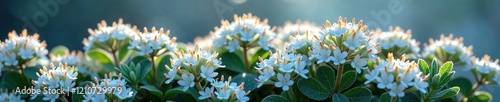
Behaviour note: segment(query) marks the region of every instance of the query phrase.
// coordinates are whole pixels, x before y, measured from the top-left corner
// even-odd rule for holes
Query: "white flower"
[[[22,100],[20,95],[17,95],[13,93],[0,93],[0,101],[3,102],[23,102],[26,100]]]
[[[148,28],[144,28],[144,32],[138,33],[132,36],[135,39],[132,39],[131,44],[128,48],[129,49],[133,49],[137,51],[139,51],[138,55],[143,56],[153,54],[157,54],[152,56],[161,55],[168,52],[173,52],[176,50],[177,44],[175,43],[176,39],[176,37],[171,38],[168,36],[171,33],[168,29],[165,33],[162,27],[160,30],[156,30],[154,26],[149,33],[147,29]],[[161,50],[167,50],[165,51],[159,51]]]
[[[289,46],[290,49],[298,49],[308,44],[308,41],[311,41],[314,35],[318,35],[320,28],[313,24],[306,21],[298,21],[295,23],[289,22],[285,22],[285,25],[282,27],[278,27],[278,33],[275,39],[280,39],[278,40],[273,40],[271,44],[273,47],[277,48],[282,49],[288,46]],[[288,43],[289,45],[285,44]]]
[[[107,88],[105,89],[115,88],[121,88],[121,90],[114,90],[114,92],[113,93],[109,92],[112,90],[108,90],[108,92],[104,91],[100,93],[99,92],[87,93],[84,96],[85,100],[83,101],[88,102],[88,101],[97,102],[105,102],[107,101],[106,97],[110,95],[115,96],[119,99],[121,100],[125,99],[130,98],[134,95],[132,88],[128,87],[126,87],[126,80],[121,78],[122,76],[121,72],[120,75],[119,73],[117,79],[113,79],[113,75],[111,73],[109,74],[105,74],[104,76],[105,78],[100,80],[97,84],[92,83],[90,87],[98,89],[102,89]],[[99,79],[95,78],[96,81],[99,81],[97,80]]]
[[[168,72],[167,76],[168,80],[166,80],[165,84],[169,84],[170,82],[174,80],[177,74],[177,69],[176,71],[177,67],[176,69],[172,69]]]
[[[16,56],[17,55],[13,54],[8,55],[10,54],[5,54],[8,56],[4,57],[4,64],[7,66],[14,66],[18,64],[18,61],[16,60]]]
[[[107,94],[87,94],[83,97],[86,99],[82,101],[84,102],[107,102],[106,96],[105,95]]]
[[[258,87],[262,86],[267,80],[269,80],[270,77],[275,75],[275,73],[273,69],[271,68],[264,68],[262,72],[263,72],[261,76],[258,77],[259,82],[260,81],[258,85]]]
[[[214,91],[214,87],[209,87],[211,88],[207,87],[203,90],[205,91],[199,91],[200,97],[199,95],[198,99],[201,100],[211,97],[212,92]]]
[[[126,99],[129,98],[133,96],[132,88],[128,88],[122,87],[122,91],[115,91],[114,95],[118,97],[118,98],[124,100],[122,99]]]
[[[422,57],[437,56],[449,56],[445,58],[456,58],[454,59],[446,59],[442,57],[435,57],[444,62],[446,61],[444,60],[450,61],[454,61],[455,65],[460,65],[456,63],[465,63],[465,66],[462,67],[466,69],[473,66],[469,66],[471,61],[470,58],[465,58],[473,56],[472,50],[472,46],[465,46],[463,43],[463,38],[454,38],[451,34],[448,36],[441,35],[441,39],[437,40],[430,39],[430,44],[426,46],[425,47],[423,54],[422,52]]]
[[[336,48],[335,50],[334,48],[334,54],[332,58],[331,56],[331,60],[332,60],[334,65],[344,64],[346,62],[347,52],[341,52],[340,48]]]
[[[404,91],[406,87],[403,85],[399,84],[399,85],[396,83],[392,83],[391,87],[392,86],[391,88],[390,86],[390,91],[389,93],[391,97],[397,97],[395,96],[399,97],[403,97],[405,95]]]
[[[64,90],[62,91],[67,92],[71,91],[72,90],[67,90],[75,86],[74,80],[72,80],[68,78],[64,81],[60,81],[59,83]]]
[[[54,101],[59,98],[59,94],[44,94],[45,97],[43,97],[43,100],[52,102],[56,102]]]
[[[97,38],[100,42],[104,42],[107,41],[110,37],[110,35],[108,34],[99,34],[95,36],[97,37]]]
[[[21,56],[22,59],[30,59],[34,57],[33,54],[34,54],[32,50],[31,49],[21,48],[20,47],[18,55]]]
[[[214,68],[210,67],[201,66],[201,73],[200,75],[203,79],[204,77],[208,82],[212,82],[214,80],[213,77],[215,77],[219,74],[216,72],[214,72]]]
[[[373,40],[380,44],[379,49],[381,46],[381,50],[385,50],[386,51],[397,47],[401,50],[406,51],[410,51],[408,52],[400,52],[403,54],[411,54],[415,55],[419,53],[420,50],[418,42],[416,42],[416,40],[411,38],[412,36],[411,32],[409,31],[404,32],[404,30],[399,27],[396,27],[393,31],[392,26],[389,31],[385,32],[384,32],[379,29],[378,30],[374,32]],[[382,55],[387,55],[387,53],[383,53]],[[399,56],[401,55],[396,55]]]
[[[249,97],[246,96],[246,92],[242,90],[236,90],[235,95],[236,93],[236,99],[237,97],[238,101],[243,102],[248,102],[250,100]]]
[[[231,91],[233,90],[227,89],[222,89],[220,90],[216,92],[215,91],[215,95],[217,95],[217,98],[222,100],[223,99],[229,99],[231,95]]]
[[[243,45],[255,44],[256,42],[261,47],[266,50],[268,49],[269,42],[273,37],[275,35],[271,28],[267,23],[267,20],[262,21],[258,18],[249,14],[244,14],[241,18],[235,15],[235,19],[231,22],[227,21],[221,21],[221,27],[216,27],[215,31],[211,32],[211,34],[215,35],[214,41],[215,45],[219,48],[225,46],[230,52],[234,52],[236,49],[240,48],[240,43],[245,43]]]
[[[365,65],[366,66],[368,62],[367,59],[363,59],[359,58],[361,57],[360,55],[356,55],[354,59],[351,63],[351,66],[356,69],[357,72],[360,73],[361,73],[361,69],[364,69],[362,70],[366,69]]]
[[[280,70],[282,72],[289,73],[293,71],[294,69],[293,70],[294,63],[280,63],[279,71]]]
[[[376,69],[374,70],[372,70],[369,74],[365,74],[364,77],[367,79],[364,84],[367,84],[378,78],[378,76],[380,72]]]
[[[490,56],[486,55],[484,55],[482,59],[476,58],[475,57],[475,61],[473,63],[473,68],[475,68],[479,73],[484,74],[491,74],[489,73],[495,72],[500,69],[500,65],[498,64],[499,60],[498,59],[494,61],[491,61],[491,60]]]
[[[361,46],[360,40],[357,36],[353,35],[352,34],[352,38],[351,36],[347,37],[347,39],[343,44],[351,50],[354,50]]]
[[[241,41],[253,42],[252,41],[254,36],[254,32],[249,31],[242,29],[243,30],[239,31],[239,34],[241,35],[241,39],[240,37]]]
[[[229,42],[227,48],[229,51],[229,52],[233,52],[241,47],[240,46],[240,45],[238,41],[237,40],[233,40]]]
[[[283,74],[278,74],[277,76],[278,82],[275,83],[275,86],[278,87],[282,87],[284,91],[287,91],[289,88],[290,87],[293,85],[294,81],[289,79],[291,79],[291,77],[289,73],[286,73],[283,77]]]
[[[331,55],[330,57],[331,51],[332,50],[326,49],[317,49],[316,51],[316,49],[312,52],[316,54],[313,54],[312,57],[313,57],[317,59],[318,59],[317,63],[328,62],[331,60]]]
[[[187,91],[189,89],[187,88],[193,87],[195,83],[194,82],[194,76],[193,74],[189,74],[189,75],[185,73],[183,73],[182,76],[182,80],[179,80],[178,83],[179,85],[183,86],[183,91]]]
[[[310,71],[307,69],[306,68],[307,63],[304,61],[299,61],[301,62],[296,61],[295,64],[294,63],[296,69],[293,71],[302,77],[306,79],[308,79],[307,75],[306,74]]]
[[[406,74],[399,74],[400,78],[401,78],[400,81],[401,85],[402,85],[406,87],[412,86],[414,84],[413,79],[415,79],[416,75],[415,77],[415,74],[411,73],[411,74],[404,73]]]
[[[198,65],[198,61],[196,57],[197,56],[192,55],[188,55],[184,57],[185,63],[184,61],[184,65],[188,66],[192,65],[193,66],[197,66]]]
[[[430,85],[426,82],[422,80],[424,79],[417,77],[416,76],[414,80],[415,84],[414,82],[414,87],[420,91],[425,94],[426,92],[427,94],[427,89],[426,88]]]
[[[224,81],[220,80],[222,81],[213,80],[215,81],[213,81],[210,83],[213,87],[218,88],[222,88],[224,85],[225,84]]]
[[[89,27],[88,31],[90,35],[89,37],[84,39],[84,49],[87,53],[90,49],[98,47],[102,49],[107,49],[105,48],[101,48],[106,46],[100,46],[102,45],[113,45],[109,42],[118,42],[125,41],[123,42],[127,42],[131,41],[125,39],[133,39],[132,35],[139,33],[134,25],[134,27],[133,27],[129,24],[123,24],[123,20],[119,18],[118,22],[113,22],[113,24],[109,26],[108,25],[104,20],[99,23],[97,29],[90,29]],[[116,48],[120,48],[124,46],[125,46],[126,43],[113,43]],[[130,44],[133,45],[135,44]]]
[[[387,72],[383,71],[382,71],[380,75],[382,76],[376,78],[377,82],[380,82],[377,85],[377,87],[381,89],[385,88],[389,88],[393,87],[392,84],[392,83],[394,80],[394,75],[391,74]]]

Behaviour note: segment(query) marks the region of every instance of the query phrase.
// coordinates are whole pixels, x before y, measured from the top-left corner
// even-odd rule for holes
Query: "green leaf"
[[[92,59],[98,61],[99,63],[106,64],[111,64],[113,63],[111,59],[113,57],[110,54],[103,50],[99,49],[94,49],[96,50],[92,50],[87,53],[87,57],[88,56]]]
[[[324,100],[329,97],[328,91],[315,79],[311,78],[307,78],[309,79],[300,79],[298,82],[298,87],[301,92],[308,97],[315,100]]]
[[[158,62],[156,63],[158,63],[157,68],[157,75],[158,79],[157,82],[165,83],[161,81],[163,81],[167,78],[164,75],[164,73],[168,73],[168,71],[165,67],[165,65],[166,65],[170,66],[171,64],[170,59],[173,57],[169,55],[164,55],[166,56],[163,56],[161,60]],[[172,68],[171,66],[170,68]],[[148,69],[147,71],[149,71]]]
[[[332,97],[332,102],[349,102],[348,98],[345,96],[341,94],[335,93],[334,93]]]
[[[135,56],[137,57],[133,57],[129,62],[130,64],[131,62],[136,64],[144,60],[150,60],[146,57],[142,56]]]
[[[353,71],[355,70],[351,70],[346,72],[342,75],[342,83],[340,85],[339,92],[341,92],[350,87],[351,87],[351,86],[356,80],[357,76],[357,72]]]
[[[449,88],[438,92],[433,94],[431,97],[433,99],[443,99],[452,97],[458,94],[460,90],[460,87],[455,86],[450,88]]]
[[[219,57],[222,58],[222,65],[225,65],[226,66],[225,69],[230,69],[228,70],[234,71],[240,73],[246,72],[245,71],[245,69],[244,64],[240,57],[234,53],[226,52],[221,54],[220,53]]]
[[[162,98],[171,99],[172,97],[177,95],[181,93],[184,93],[184,90],[183,92],[182,87],[176,87],[178,88],[171,89],[164,93]]]
[[[451,73],[444,74],[446,75],[442,77],[441,78],[439,84],[439,86],[443,87],[445,85],[451,80],[451,77],[452,79],[455,73],[455,71],[451,71]]]
[[[469,100],[469,101],[476,102],[491,102],[493,97],[492,96],[491,94],[485,91],[478,91],[474,93],[474,97],[473,95]]]
[[[118,58],[120,61],[121,62],[126,61],[129,57],[130,59],[129,55],[130,56],[132,51],[130,51],[127,47],[130,45],[128,44],[125,45],[121,48],[119,49],[118,54]]]
[[[335,87],[335,74],[332,68],[327,66],[321,66],[317,69],[316,74],[316,79],[318,79],[318,80],[322,85],[326,89],[327,89],[330,94],[333,92],[333,88]]]
[[[232,82],[234,82],[238,84],[240,84],[244,82],[244,90],[246,91],[251,90],[255,90],[253,89],[257,88],[257,82],[254,80],[259,77],[257,76],[259,75],[253,74],[241,73],[243,74],[240,74],[232,78]]]
[[[278,95],[270,95],[266,97],[261,101],[264,102],[291,102],[289,100],[282,96]]]
[[[55,47],[50,50],[50,53],[55,56],[62,56],[66,55],[67,52],[68,54],[69,50],[67,47],[60,45],[59,45]]]
[[[35,74],[40,71],[38,70],[41,69],[42,66],[37,65],[37,66],[26,67],[24,70],[25,76],[31,80],[29,81],[33,80],[37,80],[38,78],[39,77]]]
[[[387,92],[383,93],[380,97],[380,98],[379,102],[391,102],[391,98],[393,98],[388,94],[390,93]]]
[[[432,63],[431,61],[430,73],[432,78],[435,74],[439,74],[438,73],[439,68],[438,70],[439,67],[436,59],[433,59]]]
[[[149,76],[149,79],[147,76],[152,74],[147,74],[150,72],[152,64],[151,61],[147,60],[143,60],[141,61],[136,65],[135,72],[140,72],[140,75],[139,73],[135,73],[138,74],[138,78],[143,79],[150,81],[154,79],[155,78],[150,78],[153,76]],[[140,67],[137,66],[141,65],[140,66]],[[153,83],[152,85],[154,85]]]
[[[453,62],[449,61],[442,65],[441,68],[439,70],[439,76],[442,77],[448,73],[450,73],[453,68]]]
[[[288,91],[291,91],[289,90],[287,91],[282,91],[280,95],[281,96],[289,100],[291,100],[290,95],[289,97]]]
[[[429,74],[429,67],[425,60],[421,59],[420,58],[418,62],[420,71],[422,71],[424,74],[425,75]]]
[[[163,97],[162,96],[162,92],[158,89],[155,87],[151,85],[144,85],[146,86],[141,86],[140,89],[144,89],[148,91],[150,91],[148,92],[158,97],[159,98]]]
[[[400,97],[398,102],[422,102],[419,100],[421,100],[415,93],[411,92],[406,92],[404,97]]]
[[[357,87],[353,88],[342,94],[350,100],[348,101],[355,102],[367,102],[371,100],[372,94],[370,90],[364,87]]]
[[[460,87],[460,93],[463,95],[470,93],[470,92],[472,89],[473,84],[466,78],[462,77],[457,77],[459,78],[452,79],[448,84],[448,86],[456,86]]]
[[[5,88],[9,90],[11,90],[15,89],[19,87],[21,90],[24,86],[28,86],[30,85],[26,79],[23,79],[23,77],[20,73],[12,71],[8,72],[6,74],[2,75],[2,84],[3,88]]]

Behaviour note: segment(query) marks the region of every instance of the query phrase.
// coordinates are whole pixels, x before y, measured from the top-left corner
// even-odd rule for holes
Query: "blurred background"
[[[451,34],[464,37],[465,46],[474,45],[474,56],[482,56],[489,53],[493,59],[500,58],[499,48],[500,40],[500,0],[442,0],[438,1],[428,0],[352,0],[348,1],[334,0],[168,0],[60,0],[0,0],[0,39],[6,39],[8,32],[15,30],[19,32],[23,29],[28,29],[29,34],[40,33],[40,39],[47,41],[48,49],[58,45],[65,45],[71,50],[83,50],[82,39],[89,36],[87,28],[96,28],[99,21],[105,20],[110,24],[122,17],[125,23],[136,25],[140,28],[147,27],[161,27],[171,30],[171,36],[176,36],[180,42],[192,42],[195,36],[205,36],[216,26],[220,26],[220,20],[225,19],[232,20],[234,14],[251,13],[261,18],[268,18],[270,26],[281,26],[286,21],[295,21],[299,19],[313,22],[319,26],[327,20],[335,21],[340,16],[360,20],[369,25],[369,29],[381,28],[386,31],[389,26],[399,26],[405,29],[411,29],[415,39],[423,44],[428,42],[428,38],[438,38],[442,34]],[[481,87],[480,90],[487,90],[493,93],[493,96],[500,95],[500,87],[496,86]],[[466,76],[469,74],[460,72],[456,75]],[[496,96],[494,100],[500,101]]]

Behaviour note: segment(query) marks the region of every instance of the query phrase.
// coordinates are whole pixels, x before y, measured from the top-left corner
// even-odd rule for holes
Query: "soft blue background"
[[[41,39],[47,41],[49,48],[59,45],[64,45],[73,50],[81,50],[83,38],[89,36],[86,28],[96,28],[96,24],[104,19],[109,23],[123,17],[125,23],[135,24],[140,28],[153,26],[166,28],[172,31],[171,35],[178,37],[178,41],[185,42],[191,42],[195,36],[202,36],[207,34],[216,26],[220,25],[220,20],[224,18],[231,20],[234,14],[241,14],[250,12],[262,18],[268,18],[270,26],[281,26],[285,21],[301,19],[314,22],[318,25],[323,23],[327,20],[335,20],[340,16],[365,20],[365,24],[376,24],[383,29],[387,29],[390,25],[412,30],[414,38],[423,43],[427,42],[429,38],[439,38],[439,34],[448,34],[452,33],[456,36],[464,36],[465,45],[474,45],[474,54],[479,57],[489,53],[495,59],[500,57],[498,46],[500,42],[500,0],[442,0],[438,1],[432,0],[352,0],[348,1],[338,0],[226,0],[155,0],[151,1],[141,0],[71,0],[66,4],[57,5],[59,9],[54,17],[48,16],[46,25],[37,27],[37,32],[41,34]],[[14,30],[21,31],[25,23],[20,19],[24,17],[31,19],[36,12],[44,12],[38,2],[53,1],[55,0],[1,0],[0,5],[0,39],[5,39],[8,32]],[[390,19],[382,17],[384,21],[377,21],[378,16],[371,13],[388,12]],[[500,94],[500,88],[497,86],[480,89]],[[217,7],[226,7],[226,11],[220,10],[222,15],[217,15]],[[391,5],[399,8],[395,11],[390,12]],[[461,72],[456,75],[471,75]],[[369,29],[375,29],[372,25]]]

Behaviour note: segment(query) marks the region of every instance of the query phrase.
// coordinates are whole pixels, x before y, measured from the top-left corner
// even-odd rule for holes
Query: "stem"
[[[158,87],[159,87],[157,81],[157,75],[155,61],[155,55],[154,57],[155,53],[154,51],[150,56],[151,58],[152,68],[151,72],[152,70],[153,81],[154,85]]]
[[[336,83],[334,90],[334,92],[339,93],[340,84],[341,84],[343,70],[344,64],[340,64],[338,68],[338,70],[336,74],[336,81],[335,85]]]
[[[295,100],[295,96],[293,91],[294,90],[290,89],[289,88],[288,93],[292,102],[297,102],[297,100]]]
[[[201,80],[196,80],[195,85],[198,90],[199,91],[203,91],[203,87],[201,85]]]
[[[397,99],[397,97],[392,97],[391,100],[391,102],[397,102],[398,97]]]
[[[483,86],[483,84],[479,82],[475,84],[474,83],[472,90],[464,96],[462,98],[460,102],[464,102],[466,97],[469,98],[482,84]]]
[[[483,78],[479,78],[477,74],[477,72],[476,74],[474,70],[472,73],[473,73],[476,80],[476,82],[473,86],[472,90],[464,96],[462,97],[461,102],[463,102],[467,96],[468,99],[482,84],[483,86]]]
[[[64,96],[66,95],[60,95],[59,98],[62,102],[68,102],[68,101]]]
[[[242,45],[243,49],[244,63],[245,67],[245,71],[248,73],[250,73],[250,67],[248,59],[247,51],[248,49],[246,43],[243,43],[243,47]]]
[[[120,62],[117,57],[116,52],[117,52],[116,49],[112,49],[111,52],[112,56],[113,56],[115,68],[116,66],[118,69],[122,69],[121,68],[119,65]]]

